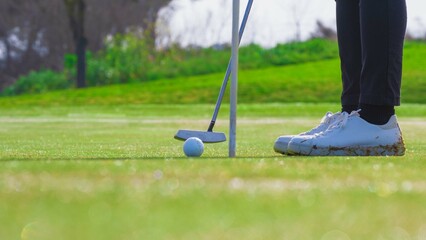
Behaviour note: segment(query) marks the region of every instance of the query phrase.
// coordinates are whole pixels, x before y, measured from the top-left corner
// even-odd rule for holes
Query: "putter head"
[[[224,133],[216,132],[203,131],[185,130],[178,130],[174,137],[175,139],[184,141],[189,138],[192,137],[196,137],[200,139],[203,143],[215,143],[222,142],[226,141],[226,137]]]

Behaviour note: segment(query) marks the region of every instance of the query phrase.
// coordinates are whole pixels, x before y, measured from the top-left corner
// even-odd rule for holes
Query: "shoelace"
[[[338,129],[344,128],[346,125],[349,118],[356,116],[360,116],[359,112],[362,110],[355,110],[357,111],[352,111],[349,115],[347,112],[343,112],[338,116],[338,120],[337,120],[328,127],[327,130],[324,131],[314,135],[318,136],[323,136],[328,134]]]
[[[307,132],[308,134],[316,131],[320,131],[320,132],[325,130],[327,129],[322,129],[325,125],[329,125],[330,124],[340,117],[340,112],[337,113],[327,112],[321,120],[320,124],[316,127]]]

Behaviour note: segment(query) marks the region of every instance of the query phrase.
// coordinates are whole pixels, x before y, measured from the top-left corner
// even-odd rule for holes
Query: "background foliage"
[[[166,49],[153,50],[142,35],[134,33],[118,34],[108,41],[104,50],[95,53],[87,52],[87,86],[99,86],[112,84],[141,82],[167,78],[186,77],[214,73],[224,72],[228,64],[230,53],[230,46],[218,46],[207,48],[181,48],[177,44]],[[297,42],[278,45],[274,48],[266,49],[254,44],[242,47],[240,54],[240,69],[254,69],[308,62],[329,59],[337,58],[337,46],[334,41],[319,39],[313,39],[306,42]],[[40,93],[52,90],[64,89],[72,87],[72,81],[75,77],[76,58],[74,54],[66,54],[64,60],[64,70],[55,72],[48,70],[33,72],[26,76],[20,77],[17,82],[3,91],[2,95],[10,96],[26,93]]]
[[[0,90],[15,82],[18,77],[27,74],[31,71],[36,71],[46,69],[57,71],[63,70],[63,59],[65,54],[75,52],[75,46],[73,41],[72,24],[68,16],[65,3],[73,3],[77,1],[59,0],[30,1],[26,0],[0,0]],[[171,0],[80,0],[85,4],[84,20],[84,36],[87,41],[87,50],[94,52],[104,49],[104,41],[107,37],[125,33],[133,29],[150,33],[149,37],[155,41],[156,37],[154,29],[160,9],[168,5]]]

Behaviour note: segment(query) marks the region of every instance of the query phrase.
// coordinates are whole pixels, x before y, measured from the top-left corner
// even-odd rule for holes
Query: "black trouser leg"
[[[403,45],[406,28],[407,17],[405,0],[360,0],[360,16],[362,55],[361,87],[360,102],[362,104],[393,106],[400,106],[400,95],[402,68]]]
[[[336,0],[336,12],[337,28],[339,51],[341,62],[341,69],[343,89],[341,97],[341,101],[344,111],[356,110],[350,108],[358,108],[360,93],[360,80],[362,65],[361,32],[359,10],[359,0]]]
[[[406,27],[407,17],[405,0],[337,0],[337,24],[339,49],[340,53],[343,89],[341,98],[343,109],[347,111],[355,106],[361,106],[361,117],[374,124],[384,124],[394,112],[393,107],[400,104],[400,95],[402,68],[402,61],[403,45]]]

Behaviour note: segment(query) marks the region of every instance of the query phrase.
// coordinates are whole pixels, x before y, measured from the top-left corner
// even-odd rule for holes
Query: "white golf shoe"
[[[402,156],[405,152],[405,148],[401,132],[395,115],[393,115],[387,123],[383,125],[377,125],[371,124],[362,119],[357,110],[350,114],[342,113],[337,120],[324,131],[313,135],[299,136],[292,138],[288,145],[288,150],[289,154],[316,156]]]
[[[304,136],[313,135],[321,132],[326,130],[333,123],[340,118],[341,112],[335,113],[334,114],[331,112],[327,112],[323,118],[318,126],[306,132],[301,133],[297,135],[286,135],[278,137],[274,145],[274,151],[278,153],[284,154],[288,154],[288,144],[291,140],[293,138],[297,136]]]

